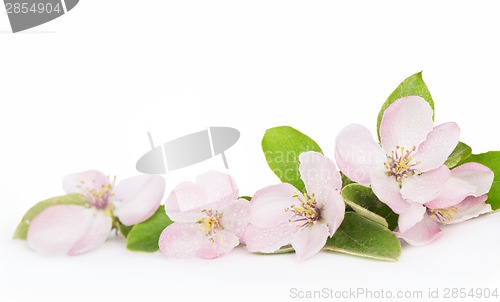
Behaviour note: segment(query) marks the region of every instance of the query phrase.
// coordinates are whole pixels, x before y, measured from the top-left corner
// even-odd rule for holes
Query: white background
[[[82,0],[77,7],[63,17],[23,33],[11,34],[6,13],[0,16],[0,301],[153,301],[253,299],[264,295],[276,301],[289,301],[289,288],[305,290],[367,288],[374,290],[423,290],[425,298],[428,288],[463,287],[500,287],[500,213],[446,228],[440,240],[426,247],[403,246],[401,259],[393,264],[337,254],[325,253],[299,264],[292,255],[274,256],[252,255],[239,248],[227,257],[212,261],[195,260],[183,261],[167,260],[161,256],[126,252],[123,239],[113,238],[98,250],[75,258],[52,258],[39,255],[28,249],[25,242],[12,242],[11,236],[23,213],[37,201],[62,193],[61,180],[65,174],[94,168],[122,179],[136,174],[135,161],[150,148],[146,132],[151,131],[157,144],[211,126],[233,126],[241,131],[241,140],[226,153],[231,173],[238,181],[242,195],[251,195],[260,188],[278,181],[269,170],[259,147],[265,128],[286,124],[296,127],[316,140],[327,155],[333,156],[334,138],[341,128],[351,122],[363,123],[375,133],[376,116],[383,101],[404,78],[422,69],[436,104],[436,122],[456,121],[462,128],[461,140],[471,145],[476,153],[500,149],[498,114],[500,71],[498,35],[500,20],[495,1],[341,1],[166,1]],[[198,165],[165,175],[169,188],[210,168],[223,170],[222,158],[214,158]]]

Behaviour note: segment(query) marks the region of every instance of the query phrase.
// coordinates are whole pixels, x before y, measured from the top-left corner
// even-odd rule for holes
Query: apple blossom
[[[256,192],[251,201],[249,216],[249,225],[243,237],[249,251],[254,252],[271,253],[290,243],[294,249],[299,260],[303,260],[312,256],[319,252],[324,246],[328,237],[332,236],[343,221],[345,209],[345,205],[340,194],[342,184],[340,175],[333,162],[319,152],[306,152],[299,155],[299,168],[301,177],[306,187],[306,192],[302,193],[296,188],[290,184],[284,183],[268,187]]]
[[[29,246],[36,251],[44,254],[71,255],[77,255],[95,249],[104,243],[112,230],[113,217],[117,217],[121,223],[128,226],[143,222],[153,215],[158,208],[162,199],[165,188],[165,181],[161,176],[142,175],[136,176],[122,181],[117,185],[106,176],[98,171],[92,170],[86,172],[71,174],[65,177],[63,181],[64,190],[69,194],[80,194],[86,202],[85,206],[63,204],[51,206],[44,210],[31,221],[26,239]]]
[[[370,186],[377,197],[399,215],[397,234],[411,244],[426,244],[437,238],[441,230],[431,218],[442,223],[448,223],[474,217],[487,210],[484,196],[489,190],[493,180],[493,172],[488,168],[477,163],[468,163],[451,170],[443,164],[459,142],[460,129],[453,121],[435,127],[432,118],[433,112],[429,104],[422,98],[415,95],[398,99],[386,109],[381,120],[380,131],[381,145],[377,144],[373,139],[368,129],[360,125],[352,124],[344,128],[336,138],[336,159],[340,169],[347,177],[361,184]],[[467,208],[466,214],[459,214]]]
[[[233,178],[226,174],[214,171],[210,171],[197,177],[195,182],[182,182],[171,192],[166,201],[165,208],[167,215],[175,222],[163,230],[159,240],[160,251],[166,256],[172,258],[184,258],[197,257],[205,259],[213,259],[226,255],[240,244],[240,238],[243,234],[247,226],[248,200],[238,198],[238,188]]]

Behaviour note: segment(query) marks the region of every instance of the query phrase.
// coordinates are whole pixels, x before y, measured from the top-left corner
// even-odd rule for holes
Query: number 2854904
[[[22,3],[16,2],[18,3],[5,3],[6,11],[7,14],[42,14],[61,13],[62,9],[60,3],[55,4],[49,3]]]

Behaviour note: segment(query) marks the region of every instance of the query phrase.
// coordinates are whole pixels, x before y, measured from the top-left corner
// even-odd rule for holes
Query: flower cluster
[[[127,239],[127,247],[132,250],[153,252],[158,250],[167,257],[213,259],[226,255],[239,245],[254,253],[278,253],[293,251],[300,262],[324,250],[335,251],[373,258],[395,260],[400,255],[400,239],[412,245],[428,245],[442,234],[441,226],[461,222],[500,208],[500,201],[491,199],[492,186],[500,157],[497,151],[473,156],[469,147],[459,141],[460,129],[456,123],[450,122],[435,126],[433,103],[415,94],[391,100],[380,113],[379,142],[374,140],[369,130],[358,124],[347,125],[335,138],[334,161],[326,156],[312,139],[290,127],[279,127],[268,130],[262,143],[270,166],[283,182],[260,189],[251,197],[241,197],[235,180],[228,174],[210,171],[197,177],[195,181],[177,184],[161,206],[166,181],[160,176],[142,175],[124,180],[117,185],[97,170],[68,175],[64,178],[63,186],[68,195],[43,201],[27,212],[15,233],[16,239],[25,239],[31,248],[43,254],[77,255],[95,249],[106,241],[113,228]],[[272,160],[273,151],[292,153],[288,162]],[[370,255],[366,250],[376,251]]]
[[[428,103],[420,97],[412,96],[398,99],[385,110],[380,127],[381,144],[379,146],[372,138],[368,129],[360,125],[352,124],[343,129],[337,137],[335,155],[340,168],[347,177],[361,184],[370,186],[377,197],[399,215],[397,235],[411,244],[422,245],[435,240],[442,231],[435,223],[448,224],[463,221],[491,211],[491,207],[485,203],[486,195],[490,190],[493,180],[493,173],[488,167],[474,162],[461,165],[451,170],[444,164],[459,142],[460,128],[452,122],[434,126],[432,118],[433,112]]]
[[[77,255],[95,249],[104,243],[108,237],[113,226],[115,219],[119,219],[120,223],[130,226],[143,222],[151,216],[159,207],[165,190],[165,180],[158,176],[141,175],[122,181],[118,186],[100,171],[88,171],[80,173],[72,174],[65,177],[63,183],[63,187],[68,194],[78,194],[83,202],[76,204],[57,204],[47,207],[32,220],[28,221],[29,227],[26,237],[27,242],[30,247],[39,253],[56,255],[61,254]]]

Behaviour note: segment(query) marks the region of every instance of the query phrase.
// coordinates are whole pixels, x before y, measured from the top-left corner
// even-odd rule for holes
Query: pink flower
[[[49,207],[42,212],[31,222],[27,236],[27,244],[36,251],[44,254],[77,255],[95,249],[104,243],[109,235],[112,228],[113,217],[117,217],[123,224],[129,226],[145,221],[154,214],[159,207],[165,188],[165,181],[161,176],[141,175],[124,180],[117,186],[106,176],[100,172],[92,170],[66,176],[63,181],[64,190],[69,194],[82,194],[87,203],[85,206],[71,205],[56,205]]]
[[[328,237],[332,236],[343,221],[345,209],[345,205],[340,193],[342,185],[340,175],[332,161],[318,152],[306,152],[299,155],[301,179],[305,182],[307,193],[302,193],[295,187],[287,183],[270,186],[259,191],[252,197],[249,218],[249,225],[243,237],[249,251],[254,252],[271,253],[290,243],[295,250],[297,258],[303,260],[312,256],[319,252],[324,246]]]
[[[460,221],[474,217],[488,210],[489,206],[484,203],[493,180],[493,173],[489,168],[477,163],[466,164],[451,170],[443,164],[459,142],[460,129],[453,121],[434,127],[431,108],[425,100],[414,95],[397,100],[385,110],[380,127],[381,146],[374,141],[369,131],[364,126],[353,124],[348,126],[341,131],[336,140],[336,158],[341,171],[352,180],[372,188],[377,197],[399,215],[397,234],[411,244],[419,245],[428,243],[436,239],[442,231],[432,219],[446,224]]]
[[[163,230],[159,240],[160,251],[166,256],[172,258],[184,258],[197,257],[205,259],[214,259],[228,254],[232,249],[240,244],[240,238],[247,227],[248,201],[244,199],[238,199],[238,188],[232,177],[226,174],[214,171],[210,171],[197,177],[195,183],[189,182],[184,182],[180,184],[171,192],[166,201],[165,207],[167,215],[175,222]]]

